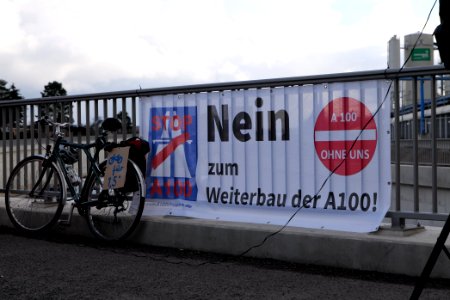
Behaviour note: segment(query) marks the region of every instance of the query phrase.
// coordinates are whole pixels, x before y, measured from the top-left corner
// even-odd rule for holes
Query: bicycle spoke
[[[5,196],[7,213],[15,227],[26,232],[42,232],[50,228],[58,220],[63,208],[65,193],[61,190],[62,182],[61,177],[54,167],[43,167],[44,159],[43,157],[36,156],[27,158],[20,162],[13,171],[9,179],[6,187]]]
[[[110,191],[104,191],[99,193],[98,190],[103,188],[102,180],[98,181],[92,180],[90,187],[90,194],[86,197],[91,201],[96,198],[100,204],[88,208],[88,220],[91,231],[97,236],[105,240],[118,240],[126,238],[134,229],[138,223],[143,210],[144,200],[142,196],[143,191],[140,184],[136,191],[127,191],[123,189],[117,189]],[[134,166],[130,164],[132,174],[137,182],[143,178]],[[106,164],[102,164],[104,169]]]

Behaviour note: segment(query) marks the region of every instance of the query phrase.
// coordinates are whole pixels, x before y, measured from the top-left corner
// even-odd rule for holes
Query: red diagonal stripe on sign
[[[162,164],[164,160],[174,152],[178,146],[182,145],[184,143],[190,138],[189,133],[185,133],[180,135],[174,138],[168,143],[166,147],[165,147],[153,157],[152,164],[152,168],[155,169],[160,165]]]

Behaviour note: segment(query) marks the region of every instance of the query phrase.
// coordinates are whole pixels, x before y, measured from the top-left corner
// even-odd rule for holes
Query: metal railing
[[[421,140],[417,140],[416,142],[412,139],[400,139],[400,153],[403,153],[400,157],[400,164],[414,165],[415,147],[417,147],[417,158],[419,165],[432,165],[432,139]],[[450,139],[436,139],[436,158],[438,166],[450,166]],[[393,140],[391,150],[391,157],[395,158],[395,142]],[[395,163],[394,158],[391,162]]]
[[[437,175],[438,161],[450,162],[448,155],[449,142],[437,139],[436,99],[443,91],[442,78],[450,73],[439,66],[422,68],[406,68],[401,71],[394,69],[313,76],[294,77],[262,80],[168,87],[71,96],[5,101],[0,102],[0,119],[1,130],[0,151],[2,155],[0,159],[0,190],[4,189],[8,176],[12,169],[20,160],[29,155],[42,152],[39,147],[46,144],[49,134],[36,125],[36,116],[46,113],[61,119],[67,116],[75,116],[74,122],[78,127],[73,128],[69,134],[69,138],[77,142],[92,142],[98,134],[98,123],[106,117],[116,116],[121,112],[123,126],[122,131],[113,136],[114,140],[126,139],[128,134],[139,135],[138,97],[145,96],[198,93],[255,88],[281,87],[368,80],[391,80],[392,84],[390,92],[393,105],[392,141],[393,189],[392,208],[386,216],[392,218],[393,226],[403,226],[406,219],[444,221],[449,212],[438,209],[438,194]],[[401,201],[401,163],[410,163],[413,167],[413,177],[412,184],[414,191],[412,211],[404,210]],[[422,210],[419,195],[419,164],[427,164],[431,166],[431,179],[432,209],[428,211]],[[415,104],[423,103],[423,91],[418,92],[419,82],[429,81],[430,98],[428,102],[428,122],[427,141],[423,141],[423,132],[419,131],[423,116],[423,108]],[[410,114],[410,126],[412,130],[408,140],[402,140],[402,108],[407,106],[413,110]],[[413,87],[408,95],[404,92],[406,83]],[[78,167],[80,172],[83,168],[81,160]],[[408,148],[408,156],[404,153]],[[440,154],[446,158],[439,158]]]

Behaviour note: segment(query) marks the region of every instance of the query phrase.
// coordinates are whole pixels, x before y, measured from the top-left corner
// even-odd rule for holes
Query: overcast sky
[[[179,85],[274,78],[380,69],[386,68],[388,40],[394,35],[401,37],[421,30],[435,0],[212,0],[0,0],[0,78],[15,84],[26,98],[39,97],[44,85],[53,80],[61,81],[70,95]],[[437,4],[425,32],[431,34],[439,22]]]

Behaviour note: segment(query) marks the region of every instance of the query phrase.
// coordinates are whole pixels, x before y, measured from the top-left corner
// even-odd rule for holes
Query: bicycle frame
[[[80,196],[84,193],[85,185],[82,186],[80,192],[77,192],[69,177],[65,167],[65,165],[60,154],[60,146],[66,146],[82,150],[86,155],[88,163],[88,173],[85,182],[88,182],[92,176],[95,176],[96,180],[100,181],[101,173],[98,162],[100,152],[104,147],[106,143],[106,135],[100,135],[94,143],[88,144],[79,144],[70,142],[66,140],[59,134],[53,146],[53,151],[50,144],[47,147],[46,159],[51,162],[54,162],[58,165],[64,176],[64,179],[75,203],[80,206],[91,206],[96,205],[97,201],[87,201],[83,202]],[[95,147],[95,152],[93,156],[90,150]]]

